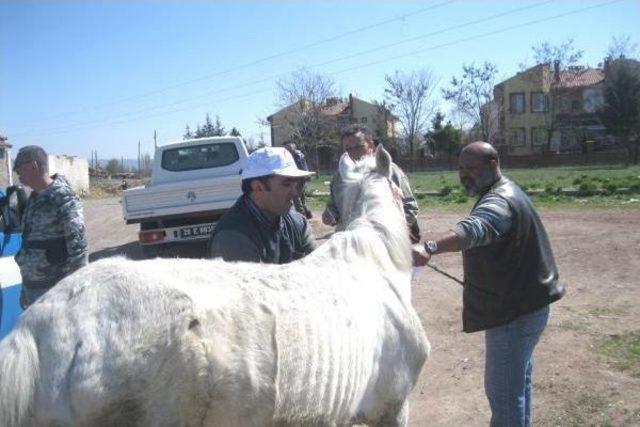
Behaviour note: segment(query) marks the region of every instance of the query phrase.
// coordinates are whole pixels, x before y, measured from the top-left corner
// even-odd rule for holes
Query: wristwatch
[[[435,253],[437,251],[438,247],[436,241],[432,240],[427,240],[424,244],[425,250],[431,255]]]

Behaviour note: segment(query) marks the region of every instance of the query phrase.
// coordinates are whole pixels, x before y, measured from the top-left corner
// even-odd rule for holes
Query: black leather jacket
[[[463,304],[463,331],[473,332],[507,324],[519,316],[535,311],[561,298],[564,293],[564,288],[559,282],[559,277],[549,240],[544,227],[529,198],[517,185],[504,177],[489,189],[479,200],[487,194],[492,193],[506,200],[512,212],[512,225],[510,230],[497,241],[485,246],[476,247],[463,251],[464,279]]]
[[[209,254],[211,258],[221,257],[226,261],[238,261],[259,262],[277,264],[284,264],[303,257],[315,249],[315,241],[309,225],[305,217],[294,211],[290,211],[281,216],[281,226],[275,227],[266,223],[254,215],[248,205],[248,195],[242,195],[234,205],[220,220],[216,225],[209,242]]]

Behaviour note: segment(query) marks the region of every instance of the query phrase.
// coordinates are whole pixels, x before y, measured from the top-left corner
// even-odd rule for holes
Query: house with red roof
[[[511,156],[528,155],[539,152],[584,152],[589,144],[595,149],[605,149],[613,143],[612,139],[607,137],[605,128],[597,117],[597,110],[602,107],[604,101],[603,92],[605,73],[603,69],[578,66],[572,66],[562,71],[558,62],[554,64],[539,64],[516,74],[494,86],[494,98],[499,106],[499,132],[498,145]]]

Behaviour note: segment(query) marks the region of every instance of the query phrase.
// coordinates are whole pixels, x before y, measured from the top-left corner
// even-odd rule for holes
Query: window
[[[548,100],[546,95],[542,92],[531,92],[531,112],[542,112],[547,111],[548,107]]]
[[[510,96],[510,113],[525,113],[525,97],[524,93],[511,93]]]
[[[525,146],[526,144],[526,135],[525,128],[512,128],[510,134],[510,145],[513,146]]]
[[[165,151],[162,156],[162,168],[171,171],[182,171],[226,166],[235,162],[239,159],[239,155],[233,142],[228,143],[206,144],[181,148],[177,148]]]
[[[547,145],[546,144],[546,129],[542,127],[535,127],[531,128],[531,136],[532,146],[536,147],[537,146]]]
[[[5,150],[4,148],[0,148],[0,159],[3,159],[5,156]]]
[[[367,123],[367,117],[362,117],[360,121],[362,122],[360,123]]]

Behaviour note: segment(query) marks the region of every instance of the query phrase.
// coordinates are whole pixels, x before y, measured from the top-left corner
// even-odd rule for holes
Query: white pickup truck
[[[154,158],[151,181],[147,186],[131,188],[122,192],[122,205],[124,218],[128,224],[140,222],[139,242],[147,255],[154,255],[161,244],[204,240],[208,238],[216,222],[234,203],[241,193],[241,172],[248,154],[243,140],[238,137],[212,137],[187,140],[181,142],[157,147]]]

